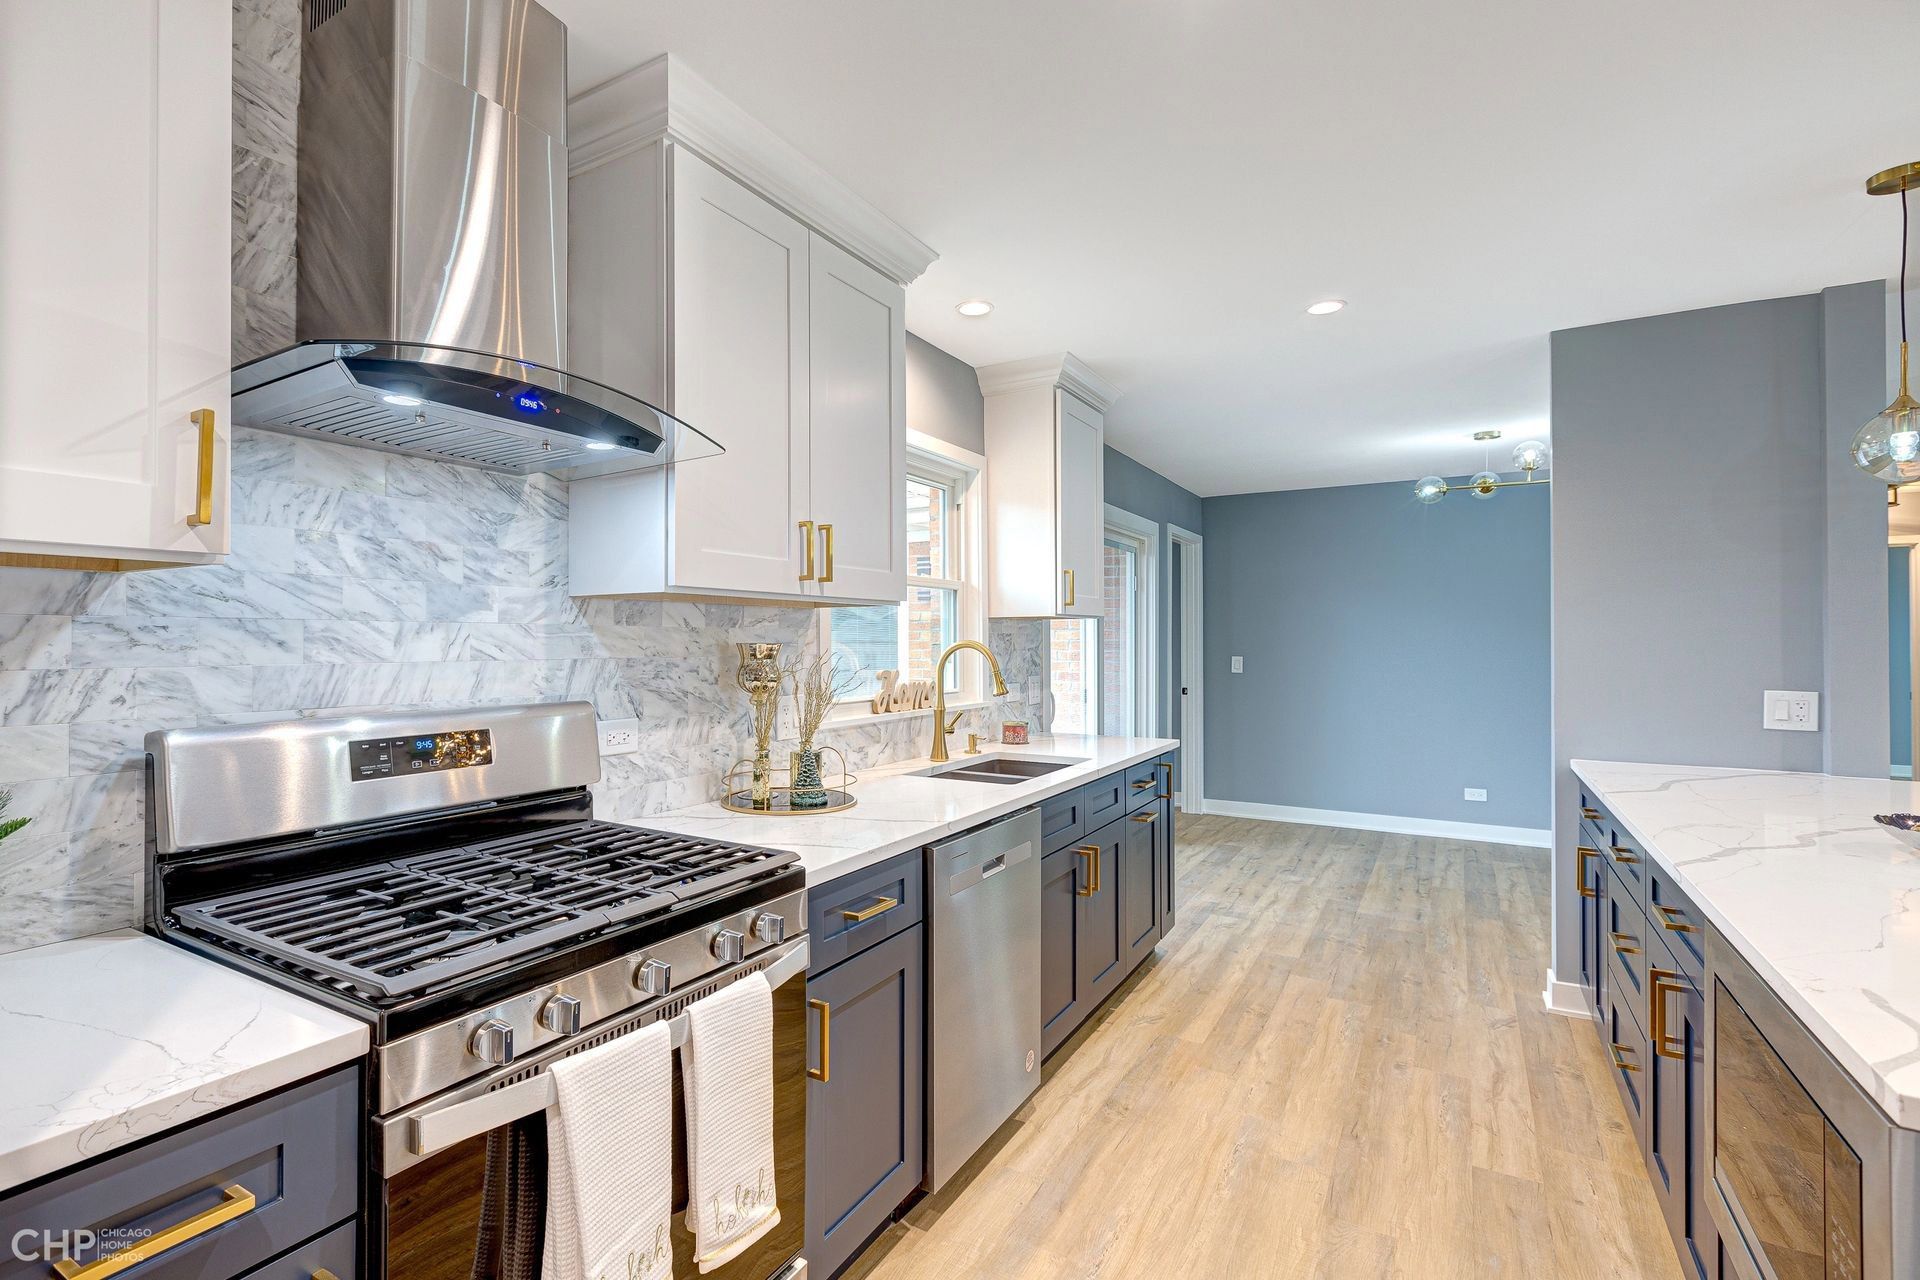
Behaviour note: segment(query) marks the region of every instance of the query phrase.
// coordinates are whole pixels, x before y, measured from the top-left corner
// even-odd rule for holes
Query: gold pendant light
[[[1920,404],[1909,391],[1909,353],[1906,314],[1906,276],[1908,237],[1907,192],[1920,187],[1920,161],[1890,168],[1870,177],[1865,187],[1870,195],[1900,195],[1902,218],[1899,312],[1901,327],[1899,391],[1890,405],[1855,434],[1851,457],[1859,468],[1892,488],[1920,480]],[[1896,487],[1889,494],[1890,506],[1898,501]]]

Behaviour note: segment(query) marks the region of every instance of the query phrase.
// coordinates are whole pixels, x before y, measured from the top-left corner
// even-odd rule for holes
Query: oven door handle
[[[408,1145],[414,1155],[424,1157],[554,1105],[557,1096],[552,1076],[543,1070],[525,1080],[411,1117]],[[762,972],[770,988],[777,989],[797,975],[803,975],[810,961],[810,941],[804,937],[795,941]],[[686,1043],[690,1019],[684,1011],[670,1020],[672,1047],[677,1049]]]

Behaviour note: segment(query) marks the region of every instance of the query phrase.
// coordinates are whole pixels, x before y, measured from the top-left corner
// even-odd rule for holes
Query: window
[[[1096,730],[1098,681],[1093,677],[1098,651],[1096,624],[1092,619],[1053,619],[1050,623],[1050,675],[1053,698],[1053,715],[1049,731],[1063,734],[1093,734]]]
[[[862,671],[861,681],[847,694],[847,701],[867,701],[877,690],[877,672],[899,670],[902,680],[930,680],[940,652],[960,638],[984,639],[985,626],[975,564],[979,561],[970,501],[977,468],[943,455],[955,449],[909,451],[907,488],[907,599],[903,604],[840,608],[826,611],[824,643],[845,653]],[[981,684],[972,664],[954,661],[945,673],[949,699],[971,700]]]
[[[1139,603],[1137,594],[1139,552],[1135,546],[1109,535],[1104,544],[1103,603],[1101,662],[1101,715],[1102,733],[1128,737],[1135,733],[1135,705],[1137,685]]]

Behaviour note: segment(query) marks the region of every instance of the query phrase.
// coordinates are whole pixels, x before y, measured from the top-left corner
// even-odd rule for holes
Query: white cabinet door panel
[[[673,408],[678,416],[722,444],[725,454],[674,465],[671,478],[671,590],[802,593],[799,522],[806,519],[808,496],[808,231],[799,223],[677,145],[671,152]]]
[[[820,584],[821,595],[839,599],[897,602],[905,596],[905,484],[904,289],[815,234],[810,241],[810,512],[817,526],[832,528],[832,579]]]
[[[1096,617],[1102,613],[1102,571],[1104,530],[1102,432],[1100,416],[1068,392],[1058,392],[1058,482],[1057,541],[1060,565],[1060,609],[1064,615]]]

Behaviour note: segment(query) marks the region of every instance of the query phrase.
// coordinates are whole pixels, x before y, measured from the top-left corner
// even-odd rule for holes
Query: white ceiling
[[[1543,435],[1549,410],[1548,333],[1557,328],[1819,289],[1894,272],[1898,206],[1862,194],[1866,174],[1920,156],[1920,105],[1908,67],[1920,44],[1920,5],[1911,0],[1626,0],[1579,4],[1515,0],[818,0],[543,0],[569,24],[572,88],[582,90],[668,50],[942,254],[909,292],[909,328],[974,365],[1071,349],[1125,392],[1107,419],[1110,443],[1202,495],[1400,479],[1479,468],[1475,429]],[[985,320],[959,318],[953,304],[978,295],[998,304]],[[1331,295],[1351,304],[1333,317],[1307,317],[1307,303]]]

